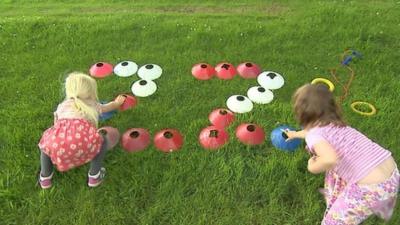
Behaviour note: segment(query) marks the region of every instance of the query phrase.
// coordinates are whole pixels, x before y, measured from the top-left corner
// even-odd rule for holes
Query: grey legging
[[[91,160],[89,174],[92,175],[97,175],[100,170],[102,166],[102,163],[105,157],[106,153],[108,149],[108,141],[106,137],[107,136],[103,136],[103,140],[104,140],[102,145],[100,151],[92,161]],[[50,176],[53,170],[53,164],[50,157],[47,155],[42,151],[41,152],[40,158],[41,164],[41,175],[42,177],[46,177]]]

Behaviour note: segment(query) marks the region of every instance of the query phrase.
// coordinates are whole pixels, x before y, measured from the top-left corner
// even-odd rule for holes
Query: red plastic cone
[[[217,127],[224,128],[228,126],[235,120],[235,116],[233,112],[229,111],[228,109],[220,108],[212,111],[209,116],[209,119],[212,124],[213,125]]]
[[[98,129],[98,132],[107,138],[108,143],[107,145],[107,149],[109,150],[113,148],[118,144],[120,136],[118,129],[109,126],[105,126]]]
[[[221,128],[219,128],[214,126],[210,126],[205,128],[200,132],[199,139],[200,144],[206,149],[214,150],[219,148],[223,146],[229,140],[229,136],[227,132]]]
[[[246,79],[257,78],[257,77],[261,72],[261,70],[259,66],[253,63],[249,62],[246,62],[239,65],[238,64],[237,70],[240,76]]]
[[[149,132],[145,129],[141,128],[131,128],[126,131],[123,135],[121,140],[123,149],[128,152],[136,152],[141,151],[145,149],[149,146],[150,142],[151,141]]]
[[[92,65],[89,71],[90,75],[97,78],[103,78],[112,74],[113,72],[113,65],[105,62],[99,62],[93,65]]]
[[[236,74],[236,70],[234,66],[232,64],[228,63],[221,63],[217,65],[215,69],[218,77],[225,80],[232,79]]]
[[[201,64],[197,64],[192,67],[192,74],[196,79],[201,80],[207,80],[212,78],[216,72],[214,68],[210,65],[205,63],[199,63]]]
[[[258,145],[263,143],[265,139],[265,133],[263,129],[259,126],[255,124],[249,124],[245,123],[247,124],[242,124],[236,128],[236,137],[243,143],[249,145]]]
[[[120,106],[120,110],[123,111],[127,110],[128,109],[133,108],[137,103],[137,101],[135,97],[131,95],[128,95],[124,94],[125,98],[126,96],[124,103]]]
[[[155,147],[161,151],[167,153],[178,150],[182,147],[183,143],[183,136],[177,130],[173,129],[165,129],[160,131],[155,135],[154,140]]]

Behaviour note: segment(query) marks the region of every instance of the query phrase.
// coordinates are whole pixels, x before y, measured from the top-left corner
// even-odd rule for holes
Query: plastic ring
[[[358,102],[353,102],[351,105],[352,110],[357,113],[365,116],[370,116],[375,115],[377,110],[376,109],[372,104],[366,102],[356,101]],[[368,106],[371,110],[370,112],[364,112],[357,109],[356,108],[357,105],[364,105]]]
[[[312,84],[321,83],[326,84],[329,88],[330,91],[333,92],[335,87],[334,88],[334,84],[329,80],[324,78],[316,78],[310,83]]]

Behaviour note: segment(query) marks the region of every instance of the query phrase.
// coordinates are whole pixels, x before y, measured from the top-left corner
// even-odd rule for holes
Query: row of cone
[[[210,79],[215,75],[219,78],[224,80],[233,79],[237,72],[242,78],[248,79],[257,78],[258,83],[263,87],[270,90],[280,89],[284,84],[284,80],[281,74],[271,71],[265,71],[263,72],[257,64],[250,62],[245,62],[238,65],[237,69],[235,69],[234,65],[230,63],[225,62],[218,64],[214,69],[210,64],[204,63],[200,63],[193,66],[191,71],[193,76],[197,79],[202,80],[206,80]]]
[[[107,137],[110,149],[116,146],[120,140],[123,149],[128,152],[137,152],[145,150],[151,144],[151,136],[148,130],[141,128],[131,128],[125,131],[121,138],[118,129],[109,126],[100,128],[99,132]],[[216,150],[220,148],[229,141],[229,134],[225,131],[225,127],[219,122],[226,120],[228,114],[224,114],[217,122],[211,126],[205,128],[200,132],[199,139],[200,145],[204,148],[210,150]],[[182,147],[184,139],[182,134],[178,131],[174,129],[165,129],[156,133],[153,140],[156,148],[161,151],[167,153],[177,151]],[[236,136],[241,143],[248,145],[259,145],[265,142],[265,132],[261,127],[255,124],[244,123],[238,126],[236,130]],[[301,139],[295,139],[288,141],[284,129],[294,130],[293,128],[285,125],[275,128],[271,133],[271,143],[277,148],[282,150],[291,152],[298,148],[301,143]],[[229,125],[224,122],[225,125]]]
[[[94,77],[99,78],[103,78],[114,74],[120,77],[128,77],[134,75],[137,71],[139,78],[146,80],[153,80],[157,79],[161,76],[162,72],[162,68],[155,64],[145,64],[139,68],[135,62],[131,61],[123,61],[119,63],[114,67],[111,63],[103,62],[98,62],[92,65],[89,70],[89,74]]]
[[[118,128],[107,126],[99,129],[100,133],[106,136],[109,142],[109,146],[114,147],[121,141],[122,148],[128,152],[137,152],[145,150],[151,143],[151,136],[148,130],[143,128],[131,128],[125,131],[121,137]],[[174,129],[165,129],[156,133],[153,140],[155,147],[159,150],[166,153],[176,151],[182,147],[184,139],[182,135],[178,130]]]
[[[215,68],[209,64],[205,63],[201,63],[197,64],[192,67],[192,75],[197,79],[202,80],[206,80],[211,79],[215,74],[218,78],[226,80],[233,79],[237,73],[242,77],[246,79],[256,78],[261,72],[260,67],[256,64],[249,62],[245,62],[237,66],[237,68],[232,64],[227,62],[223,62],[218,64]]]

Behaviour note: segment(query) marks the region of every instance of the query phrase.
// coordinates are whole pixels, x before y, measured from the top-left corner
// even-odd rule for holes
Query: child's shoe
[[[99,186],[102,182],[105,176],[106,171],[104,167],[102,167],[99,172],[95,175],[90,175],[90,173],[88,173],[88,186],[91,187],[95,187]]]
[[[52,180],[51,180],[53,176],[54,172],[52,172],[50,176],[46,177],[42,177],[41,173],[39,173],[39,183],[42,189],[47,189],[51,187],[52,185]]]

